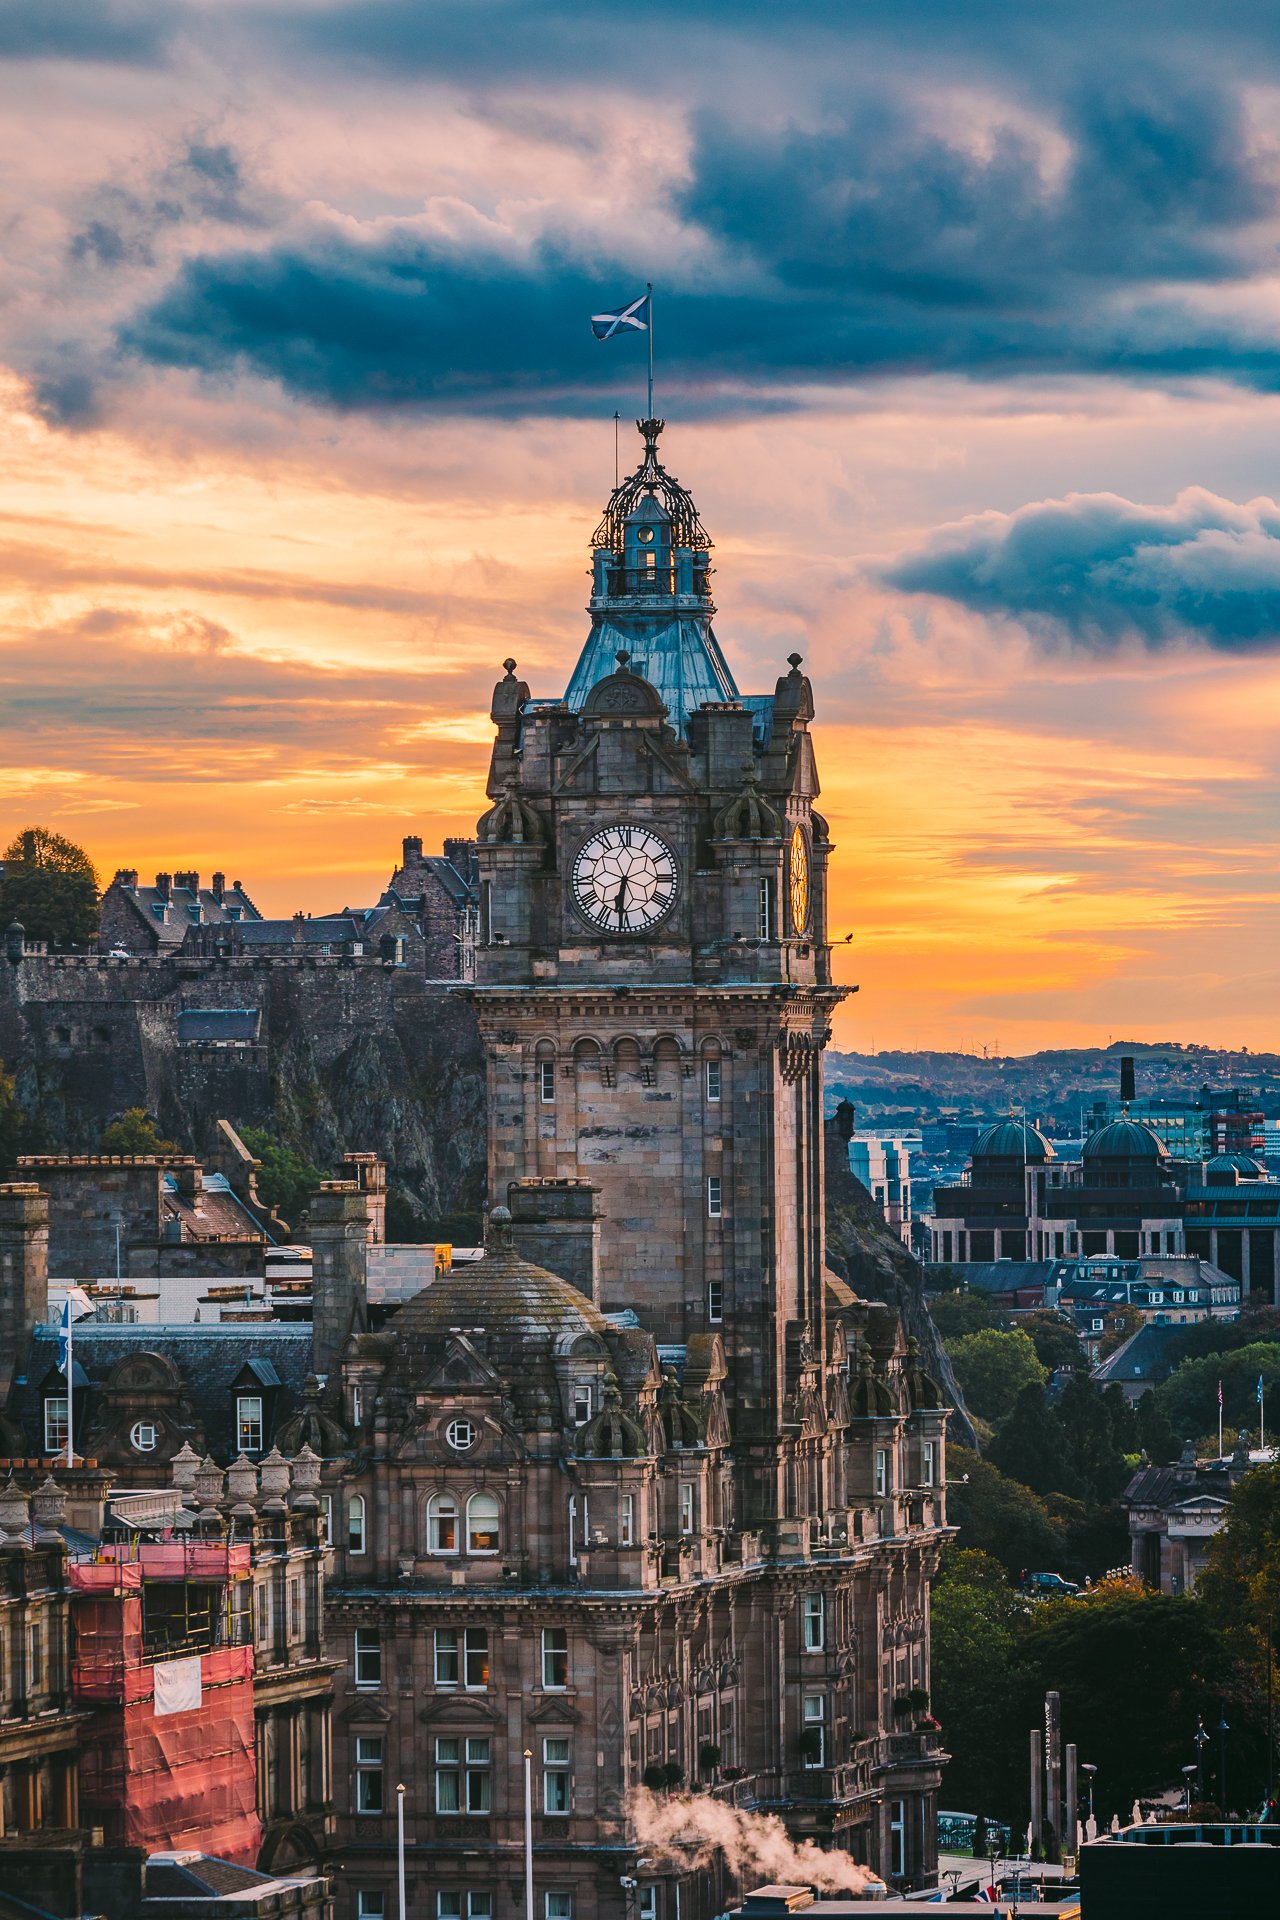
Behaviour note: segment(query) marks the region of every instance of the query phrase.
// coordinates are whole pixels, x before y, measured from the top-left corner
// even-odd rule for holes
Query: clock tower
[[[728,1366],[727,1392],[739,1441],[774,1433],[798,1390],[795,1354],[825,1351],[821,1054],[842,989],[832,985],[826,920],[827,824],[818,810],[811,685],[794,654],[771,694],[741,695],[712,628],[709,541],[690,495],[658,460],[659,421],[642,421],[643,459],[615,491],[594,538],[590,633],[563,697],[534,697],[510,660],[493,696],[492,805],[479,824],[481,939],[473,994],[489,1060],[490,1206],[510,1207],[517,1232],[610,1314],[631,1311],[661,1346],[686,1351],[699,1336],[720,1335]],[[761,1484],[762,1519],[777,1511],[778,1490]]]

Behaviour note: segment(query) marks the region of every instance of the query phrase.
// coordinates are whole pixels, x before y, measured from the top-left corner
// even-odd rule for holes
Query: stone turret
[[[317,1375],[331,1374],[350,1332],[367,1328],[366,1258],[369,1233],[368,1198],[356,1181],[325,1181],[310,1203],[309,1237],[312,1249],[313,1330],[311,1363]]]

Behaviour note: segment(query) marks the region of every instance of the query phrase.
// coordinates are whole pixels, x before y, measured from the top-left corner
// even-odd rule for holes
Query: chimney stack
[[[0,1184],[0,1406],[6,1398],[16,1370],[25,1362],[33,1328],[48,1319],[48,1268],[49,1212],[48,1198],[38,1185],[31,1183]]]
[[[167,872],[158,872],[156,876],[155,885],[157,893],[166,901],[170,899],[172,886],[172,875]]]
[[[225,892],[225,875],[221,872],[215,872],[212,877],[212,890],[214,898],[220,903],[224,900]]]
[[[366,1259],[370,1225],[369,1201],[357,1181],[324,1181],[310,1201],[308,1237],[312,1248],[312,1371],[325,1376],[334,1370],[350,1331],[367,1329]]]
[[[1123,1105],[1129,1105],[1136,1099],[1135,1085],[1135,1061],[1133,1056],[1122,1056],[1120,1062],[1120,1100]]]

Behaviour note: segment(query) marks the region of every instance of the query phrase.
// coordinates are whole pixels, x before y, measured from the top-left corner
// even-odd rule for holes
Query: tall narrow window
[[[358,1429],[362,1422],[362,1391],[358,1384],[351,1387],[351,1417],[353,1427]]]
[[[263,1397],[256,1394],[242,1394],[237,1397],[236,1407],[237,1419],[237,1439],[239,1451],[247,1455],[261,1452],[263,1444]]]
[[[658,1888],[656,1884],[640,1886],[638,1893],[638,1920],[658,1920]]]
[[[578,1383],[572,1389],[572,1411],[573,1425],[577,1427],[585,1424],[592,1418],[593,1402],[593,1392],[591,1383]]]
[[[922,1445],[921,1485],[925,1487],[934,1487],[936,1478],[936,1443],[932,1440],[925,1440]]]
[[[354,1676],[357,1689],[372,1690],[380,1687],[382,1680],[382,1654],[380,1632],[378,1628],[364,1627],[355,1629],[354,1644]]]
[[[381,1737],[357,1736],[355,1746],[356,1812],[366,1814],[381,1814],[384,1808],[383,1771],[383,1741]]]
[[[485,1492],[477,1492],[470,1496],[467,1503],[467,1552],[474,1554],[496,1554],[499,1550],[499,1504],[495,1496]]]
[[[567,1814],[570,1810],[570,1742],[568,1738],[552,1737],[543,1740],[543,1810],[548,1815]]]
[[[905,1802],[899,1798],[890,1802],[891,1873],[896,1877],[901,1877],[905,1871]]]
[[[456,1687],[459,1682],[459,1649],[458,1630],[453,1628],[437,1628],[434,1632],[434,1674],[436,1687]]]
[[[354,1495],[349,1499],[347,1513],[348,1527],[347,1550],[353,1554],[363,1554],[366,1549],[365,1498],[359,1495]]]
[[[465,1686],[468,1691],[479,1691],[487,1689],[490,1681],[489,1636],[487,1628],[466,1628],[464,1632],[464,1666]]]
[[[486,1738],[470,1738],[465,1739],[464,1756],[465,1765],[464,1810],[469,1814],[488,1814],[491,1809],[490,1739]]]
[[[333,1495],[329,1493],[321,1493],[320,1498],[322,1539],[325,1546],[334,1546],[333,1527]]]
[[[713,1103],[719,1102],[721,1098],[721,1061],[717,1058],[707,1058],[704,1063],[705,1083],[705,1096],[708,1102]]]
[[[773,924],[772,901],[772,890],[770,881],[766,878],[762,878],[759,883],[758,904],[758,937],[766,942],[772,938]]]
[[[803,1649],[808,1652],[822,1651],[825,1646],[825,1600],[822,1594],[806,1594],[803,1600]]]
[[[826,1700],[823,1694],[806,1694],[803,1698],[803,1763],[806,1768],[820,1768],[825,1765],[826,1749]]]
[[[878,1447],[875,1451],[874,1460],[874,1484],[875,1492],[878,1497],[886,1497],[888,1490],[888,1459],[887,1450]]]
[[[458,1552],[458,1509],[456,1500],[449,1494],[432,1495],[428,1503],[427,1516],[428,1552],[438,1554],[452,1554]]]
[[[707,1310],[709,1323],[720,1325],[723,1321],[724,1295],[722,1279],[710,1279],[707,1284]]]
[[[569,1892],[555,1892],[547,1891],[544,1896],[544,1920],[573,1920],[573,1895]]]
[[[634,1545],[635,1536],[635,1496],[628,1493],[622,1495],[620,1499],[619,1530],[619,1544],[625,1546]]]
[[[540,1101],[545,1104],[552,1104],[555,1100],[555,1063],[552,1059],[539,1062],[539,1087]]]
[[[542,1684],[545,1690],[565,1690],[568,1685],[568,1633],[565,1627],[551,1627],[542,1630]]]
[[[722,1214],[722,1185],[720,1176],[709,1176],[707,1180],[707,1210],[709,1218],[720,1218]]]
[[[681,1534],[691,1534],[694,1530],[695,1506],[695,1490],[692,1482],[681,1482],[679,1486],[679,1525]]]

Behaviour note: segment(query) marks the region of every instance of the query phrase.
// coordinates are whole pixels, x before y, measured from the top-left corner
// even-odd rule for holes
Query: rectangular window
[[[362,1421],[362,1392],[359,1385],[353,1385],[351,1389],[351,1413],[352,1423],[355,1428],[359,1428]]]
[[[936,1442],[926,1439],[922,1444],[921,1485],[925,1487],[934,1487],[936,1479]]]
[[[464,1635],[464,1660],[465,1686],[467,1690],[477,1691],[488,1689],[490,1677],[489,1652],[489,1636],[487,1628],[466,1628]]]
[[[348,1535],[347,1546],[350,1554],[363,1554],[365,1550],[365,1501],[363,1496],[353,1495],[348,1502]]]
[[[238,1448],[241,1453],[252,1454],[261,1452],[263,1444],[263,1397],[257,1394],[237,1395],[236,1407]]]
[[[65,1452],[67,1441],[67,1425],[68,1403],[66,1396],[52,1396],[44,1400],[44,1450],[47,1455],[54,1455]]]
[[[542,1103],[555,1103],[555,1061],[547,1060],[539,1063],[539,1095]]]
[[[555,1737],[543,1740],[543,1809],[547,1815],[566,1814],[570,1811],[570,1743],[567,1738]]]
[[[357,1736],[355,1744],[356,1780],[356,1812],[366,1814],[381,1814],[384,1809],[383,1774],[383,1741],[381,1737]]]
[[[435,1804],[437,1812],[454,1813],[460,1812],[462,1766],[462,1742],[458,1737],[437,1738],[435,1745]]]
[[[322,1493],[320,1497],[322,1536],[323,1543],[330,1547],[334,1545],[333,1530],[333,1495],[328,1493]]]
[[[572,1894],[568,1892],[546,1892],[544,1896],[544,1920],[573,1920],[573,1909]]]
[[[357,1920],[386,1920],[386,1905],[384,1891],[363,1889],[357,1891]]]
[[[622,1546],[634,1545],[635,1535],[635,1497],[631,1494],[623,1494],[620,1499],[619,1540]]]
[[[708,1321],[713,1324],[723,1323],[723,1282],[718,1279],[708,1280],[707,1291],[707,1303]]]
[[[464,1896],[462,1891],[442,1891],[437,1892],[436,1905],[437,1920],[463,1920],[464,1906]]]
[[[575,1427],[583,1425],[591,1419],[593,1400],[592,1386],[588,1383],[580,1383],[573,1387],[573,1423]]]
[[[679,1486],[679,1525],[681,1534],[691,1534],[694,1530],[694,1510],[695,1492],[693,1483],[681,1482]]]
[[[288,1582],[289,1634],[294,1641],[300,1638],[302,1633],[302,1597],[301,1580],[293,1579]]]
[[[493,1912],[493,1898],[491,1893],[484,1891],[472,1891],[467,1894],[468,1912],[468,1920],[492,1920]]]
[[[658,1888],[654,1883],[638,1888],[638,1920],[658,1920]]]
[[[568,1633],[565,1627],[551,1627],[542,1630],[542,1685],[545,1690],[565,1690],[568,1686]]]
[[[825,1763],[826,1737],[826,1700],[823,1694],[806,1694],[803,1698],[803,1763],[806,1768],[822,1768]]]
[[[822,1594],[808,1594],[804,1596],[802,1613],[804,1650],[809,1652],[822,1651],[825,1646],[825,1600]]]
[[[354,1644],[354,1676],[357,1689],[378,1689],[382,1682],[382,1656],[380,1632],[377,1628],[364,1627],[355,1629]]]
[[[434,1674],[436,1687],[453,1687],[459,1684],[459,1658],[458,1631],[454,1629],[436,1629],[434,1633]]]
[[[709,1218],[720,1218],[722,1214],[722,1184],[720,1176],[710,1176],[707,1180],[707,1210]]]
[[[490,1813],[491,1807],[490,1741],[487,1737],[475,1738],[468,1737],[465,1742],[465,1811],[469,1814],[483,1815]]]
[[[880,1448],[875,1450],[874,1463],[874,1482],[875,1492],[878,1497],[886,1497],[888,1490],[888,1457],[886,1449]]]
[[[716,1103],[721,1100],[722,1066],[720,1059],[707,1058],[704,1065],[705,1081],[705,1098],[710,1103]]]
[[[891,1873],[896,1877],[901,1877],[905,1871],[905,1802],[899,1798],[890,1802],[891,1819],[890,1826],[891,1848]]]
[[[767,879],[761,879],[759,883],[758,904],[758,938],[767,941],[772,938],[773,923],[771,882]]]
[[[42,1691],[43,1674],[42,1669],[42,1638],[39,1624],[33,1623],[27,1629],[27,1693],[34,1693]]]

